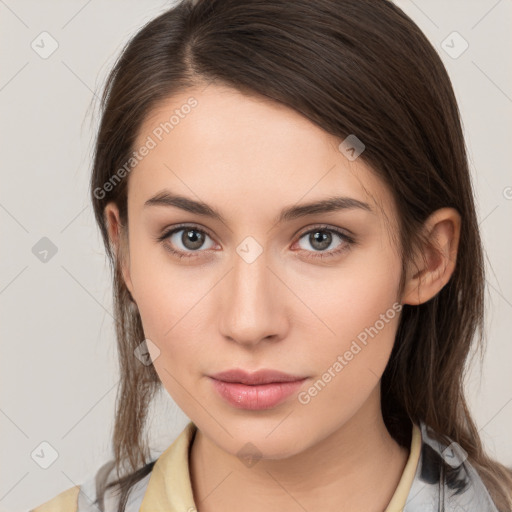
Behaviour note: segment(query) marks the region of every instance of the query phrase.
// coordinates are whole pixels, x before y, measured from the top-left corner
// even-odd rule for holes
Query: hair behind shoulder
[[[164,99],[189,87],[214,80],[248,93],[268,97],[301,113],[324,130],[342,138],[354,133],[366,146],[361,158],[382,178],[392,192],[399,213],[400,241],[403,270],[420,242],[422,222],[435,210],[449,205],[461,214],[462,224],[456,268],[449,282],[434,298],[418,306],[404,306],[393,351],[382,378],[382,411],[388,430],[401,445],[408,439],[410,422],[422,420],[434,430],[459,443],[482,478],[500,512],[512,510],[512,470],[487,456],[467,405],[464,389],[465,365],[474,342],[483,354],[483,326],[485,282],[483,254],[460,116],[450,79],[435,49],[414,22],[390,1],[360,0],[184,0],[145,25],[124,48],[108,78],[102,98],[102,118],[96,142],[90,192],[95,214],[113,270],[116,331],[121,375],[113,438],[116,465],[127,464],[131,473],[117,481],[125,499],[131,486],[148,473],[147,452],[142,439],[148,405],[161,384],[152,365],[143,366],[132,354],[145,337],[138,312],[123,281],[116,254],[111,249],[103,211],[108,202],[116,201],[125,227],[127,223],[127,178],[120,179],[119,171],[129,161],[138,130],[149,113]]]

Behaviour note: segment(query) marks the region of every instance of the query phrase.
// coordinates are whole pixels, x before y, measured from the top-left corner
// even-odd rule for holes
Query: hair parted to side
[[[265,96],[296,110],[329,133],[343,139],[353,133],[366,145],[361,157],[389,187],[397,207],[400,229],[397,240],[402,258],[402,289],[406,268],[421,240],[421,225],[435,209],[453,206],[462,218],[457,264],[450,280],[434,298],[418,306],[404,305],[395,344],[382,378],[382,411],[387,428],[400,445],[409,446],[411,421],[422,420],[436,432],[459,443],[482,478],[500,512],[512,510],[512,470],[487,456],[465,399],[464,385],[466,363],[474,343],[483,355],[484,261],[459,110],[448,74],[436,50],[413,21],[390,1],[379,0],[183,0],[144,26],[126,45],[109,75],[101,98],[102,117],[96,140],[90,192],[96,218],[113,271],[115,318],[121,377],[117,398],[113,443],[120,495],[119,512],[124,510],[130,487],[152,470],[144,430],[149,404],[161,384],[153,365],[142,365],[133,352],[145,338],[140,317],[119,270],[124,249],[113,251],[103,210],[110,200],[117,204],[124,230],[128,225],[127,204],[128,174],[112,187],[104,187],[131,158],[137,133],[150,112],[171,95],[213,81],[252,94]]]

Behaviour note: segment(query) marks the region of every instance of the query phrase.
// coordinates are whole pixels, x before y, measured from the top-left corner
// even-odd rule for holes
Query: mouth
[[[261,370],[251,374],[239,369],[235,369],[209,376],[215,391],[232,406],[239,409],[256,410],[270,409],[279,405],[283,402],[302,386],[307,377],[297,376],[288,374],[274,370]]]

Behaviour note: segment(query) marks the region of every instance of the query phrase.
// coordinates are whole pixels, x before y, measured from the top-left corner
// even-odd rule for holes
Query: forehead
[[[296,111],[262,96],[244,94],[228,86],[211,85],[193,88],[167,98],[148,114],[137,135],[134,150],[145,145],[151,148],[138,163],[129,178],[129,201],[140,206],[151,196],[163,189],[198,198],[220,208],[228,202],[238,209],[261,210],[278,205],[306,202],[331,195],[343,195],[375,204],[392,214],[393,204],[390,192],[381,180],[361,158],[351,161],[339,149],[340,139],[328,133]]]

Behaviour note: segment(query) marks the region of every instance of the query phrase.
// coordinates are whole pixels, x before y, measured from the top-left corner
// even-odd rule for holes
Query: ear
[[[425,222],[423,232],[426,238],[424,245],[416,250],[416,255],[413,261],[408,263],[407,276],[404,291],[402,297],[402,303],[416,305],[426,302],[435,296],[448,282],[455,268],[460,235],[461,218],[459,213],[454,208],[442,208],[431,214]]]
[[[133,298],[133,291],[129,267],[129,252],[127,232],[127,226],[123,226],[120,217],[118,207],[114,202],[110,202],[105,206],[104,215],[110,240],[110,244],[120,266],[124,282]]]

